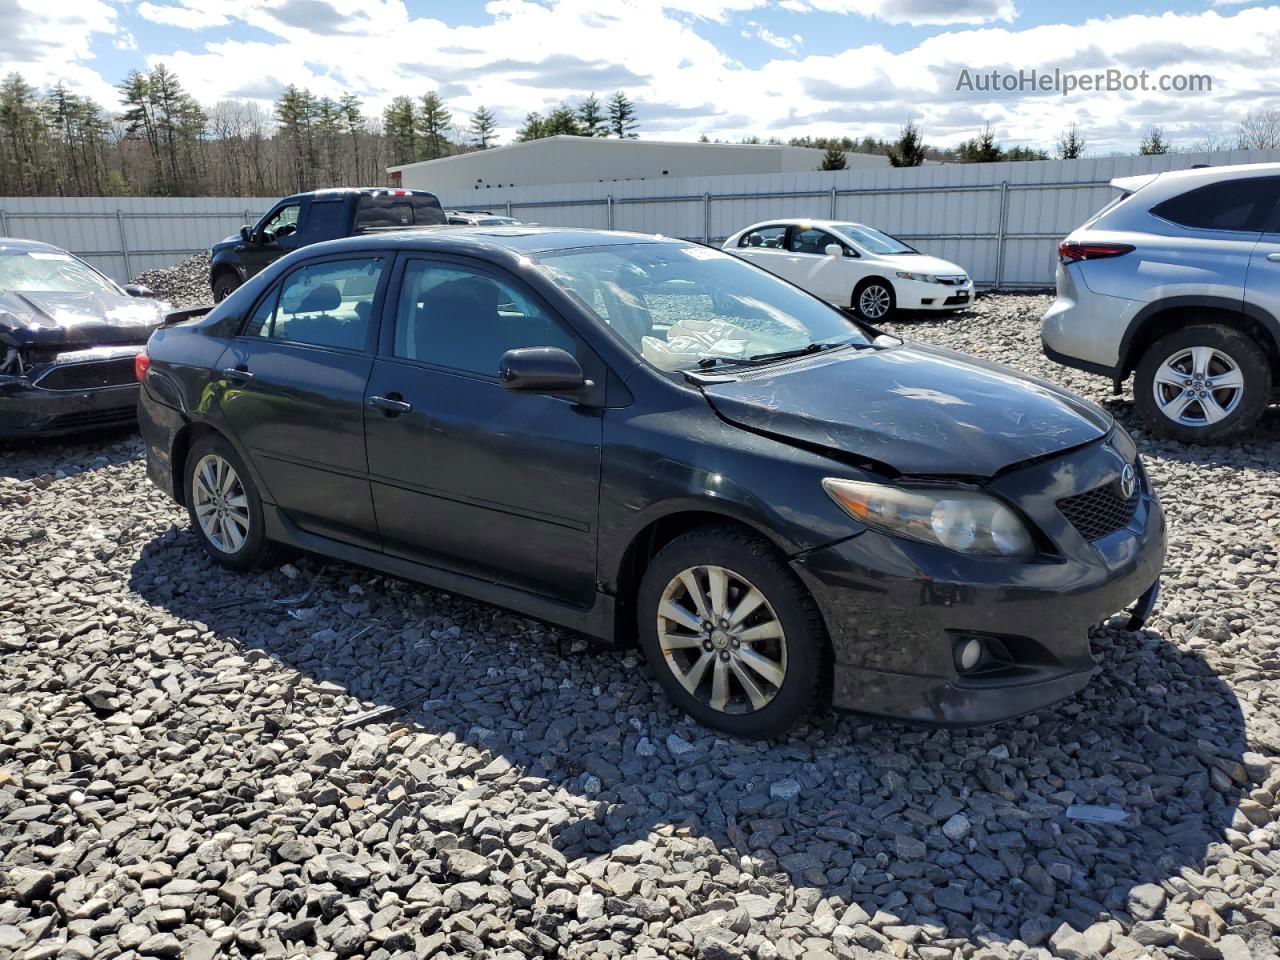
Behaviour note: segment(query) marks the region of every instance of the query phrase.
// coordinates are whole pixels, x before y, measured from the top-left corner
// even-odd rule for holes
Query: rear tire
[[[238,276],[229,272],[223,272],[216,277],[212,285],[213,298],[215,303],[221,302],[242,285]]]
[[[1152,344],[1142,356],[1135,372],[1134,403],[1145,424],[1155,434],[1187,443],[1215,443],[1243,431],[1255,424],[1271,399],[1272,373],[1264,351],[1250,336],[1232,328],[1214,324],[1198,324],[1173,331]]]
[[[255,569],[269,562],[274,547],[265,537],[265,523],[262,502],[248,469],[230,443],[218,434],[209,434],[196,441],[188,452],[184,467],[184,497],[194,533],[207,553],[223,566],[240,571]]]
[[[657,679],[673,703],[705,725],[741,738],[778,738],[825,701],[823,678],[828,672],[828,639],[822,618],[808,591],[768,543],[734,527],[713,526],[696,529],[673,540],[652,559],[642,578],[636,604],[640,644]]]
[[[891,319],[896,309],[896,297],[893,287],[888,281],[878,277],[864,279],[854,290],[851,301],[851,310],[864,322],[875,325]]]

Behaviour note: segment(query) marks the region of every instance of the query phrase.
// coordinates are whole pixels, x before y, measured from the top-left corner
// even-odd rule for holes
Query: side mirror
[[[141,284],[126,284],[122,288],[126,294],[132,297],[143,298],[154,298],[156,293],[150,288]]]
[[[499,379],[503,387],[511,390],[553,394],[571,394],[579,392],[593,384],[586,378],[578,361],[566,350],[556,347],[533,347],[508,350],[501,357],[499,365]]]
[[[843,257],[843,248],[838,244],[832,243],[826,245],[824,249],[825,253],[829,256],[836,257]]]
[[[252,242],[252,228],[247,224],[241,226],[239,230],[240,239],[245,242]]]

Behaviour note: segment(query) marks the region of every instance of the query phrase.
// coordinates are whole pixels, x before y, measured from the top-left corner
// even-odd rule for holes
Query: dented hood
[[[0,342],[18,346],[94,345],[143,343],[160,323],[167,305],[158,301],[99,291],[89,292],[26,292],[0,291]]]
[[[726,420],[755,431],[872,460],[907,475],[989,477],[1018,462],[1070,449],[1103,437],[1113,424],[1107,413],[1064,390],[998,365],[939,348],[911,345],[836,354],[780,368],[754,368],[731,382],[705,384],[703,390],[717,413]]]

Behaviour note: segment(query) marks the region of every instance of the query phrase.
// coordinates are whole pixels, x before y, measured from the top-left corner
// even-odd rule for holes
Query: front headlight
[[[967,554],[1026,558],[1035,554],[1035,546],[1027,528],[1015,513],[995,498],[971,491],[957,490],[914,490],[883,484],[828,478],[823,481],[824,489],[851,517],[888,533],[946,547]]]
[[[898,271],[896,274],[897,277],[903,279],[929,283],[934,283],[938,282],[936,277],[924,274]]]

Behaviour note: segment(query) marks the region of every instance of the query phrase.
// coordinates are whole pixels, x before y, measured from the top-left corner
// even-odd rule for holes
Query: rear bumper
[[[138,385],[134,383],[84,390],[45,390],[24,379],[0,383],[0,437],[14,438],[58,435],[109,427],[130,425],[134,422]]]
[[[144,386],[137,396],[137,421],[146,452],[146,467],[148,478],[169,497],[180,502],[180,487],[174,474],[173,455],[176,439],[187,422],[180,412],[156,400]]]

